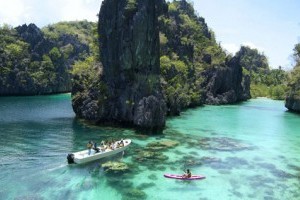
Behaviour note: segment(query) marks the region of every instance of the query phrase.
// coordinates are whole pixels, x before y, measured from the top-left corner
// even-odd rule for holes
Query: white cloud
[[[97,21],[97,13],[98,13],[100,9],[100,5],[101,1],[97,0],[75,0],[77,1],[71,0],[65,0],[64,3],[64,4],[61,8],[61,19],[65,21],[75,20],[86,19],[90,21]],[[93,8],[95,7],[90,5],[96,5],[99,4],[99,6],[96,6],[96,9]]]
[[[23,20],[30,19],[30,11],[31,7],[25,4],[25,2],[21,0],[8,0],[10,1],[4,0],[0,0],[0,24],[7,23],[12,25],[16,25],[21,24]]]
[[[222,44],[221,42],[221,45],[225,50],[234,55],[237,51],[238,52],[241,46],[247,46],[253,49],[257,49],[260,53],[263,53],[265,51],[263,47],[258,46],[251,42],[244,42],[240,45],[233,43],[226,43]]]
[[[84,19],[91,21],[97,21],[97,15],[99,12],[102,0],[42,0],[0,0],[0,24],[6,23],[11,25],[16,26],[26,23],[34,23],[41,27],[49,24],[54,23],[61,21],[83,20]]]
[[[235,54],[240,48],[240,46],[236,44],[232,43],[225,43],[220,45],[222,46],[222,47],[230,53]]]

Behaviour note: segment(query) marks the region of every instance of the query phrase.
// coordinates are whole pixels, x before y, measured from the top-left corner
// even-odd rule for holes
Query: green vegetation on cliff
[[[33,24],[20,26],[15,28],[6,25],[0,26],[0,95],[26,95],[43,94],[63,92],[69,92],[71,89],[71,76],[70,72],[71,66],[77,60],[82,60],[89,56],[91,52],[98,52],[97,48],[92,41],[96,40],[92,33],[96,28],[96,23],[84,21],[80,22],[63,22],[56,24],[50,25],[41,30]]]
[[[102,65],[99,59],[99,48],[97,28],[97,23],[83,21],[61,22],[49,25],[40,30],[34,25],[22,26],[15,28],[6,25],[0,26],[0,94],[10,95],[17,94],[40,94],[71,91],[71,77],[74,76],[74,85],[81,86],[83,92],[92,85],[96,85],[95,80],[102,72]],[[227,55],[217,42],[214,34],[208,27],[204,19],[197,15],[192,5],[185,0],[168,2],[168,11],[163,15],[159,17],[161,55],[160,60],[163,92],[166,100],[169,114],[179,114],[182,109],[203,104],[206,97],[206,86],[209,81],[206,76],[213,76],[219,71],[231,68],[227,64],[233,56]],[[238,62],[243,68],[243,75],[251,77],[251,94],[253,98],[263,96],[275,99],[284,99],[287,88],[287,73],[280,69],[270,70],[266,56],[248,47],[242,47],[234,57],[238,58]],[[295,48],[295,57],[297,65],[291,75],[290,88],[290,94],[299,94],[299,57],[300,47],[299,43]],[[128,15],[135,14],[137,7],[137,0],[128,0],[125,9]],[[225,93],[232,89],[227,86],[211,87],[217,92],[221,91]],[[228,76],[228,73],[218,73],[222,76]],[[216,76],[215,79],[226,80]]]
[[[239,57],[241,66],[243,67],[243,74],[249,74],[251,79],[251,94],[252,98],[261,97],[268,97],[273,99],[282,100],[284,99],[286,95],[287,73],[280,68],[278,69],[270,69],[267,58],[263,54],[259,53],[257,49],[252,49],[249,47],[242,46],[237,55]]]
[[[46,26],[46,27],[42,28],[43,33],[44,33],[47,38],[52,39],[59,42],[60,41],[62,36],[65,35],[71,35],[77,38],[79,41],[81,43],[89,46],[91,52],[95,53],[96,55],[98,52],[98,47],[97,42],[94,41],[97,40],[97,23],[93,22],[87,22],[89,21],[85,20],[82,21],[60,22]],[[70,46],[65,48],[70,49]]]
[[[289,98],[300,100],[300,43],[299,43],[295,45],[293,56],[295,61],[295,65],[293,70],[292,71],[290,75],[290,77],[288,85],[288,94]]]
[[[209,30],[204,18],[197,16],[193,7],[191,4],[184,0],[182,1],[173,1],[172,3],[168,3],[168,13],[160,17],[160,32],[161,54],[161,72],[163,79],[163,86],[170,114],[177,114],[184,108],[192,106],[201,105],[203,102],[203,90],[200,86],[203,80],[201,73],[206,69],[216,66],[221,65],[225,63],[226,54],[216,42],[213,31]]]

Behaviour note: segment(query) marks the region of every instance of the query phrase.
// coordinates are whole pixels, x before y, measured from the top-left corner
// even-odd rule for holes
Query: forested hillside
[[[238,76],[242,76],[242,74],[235,70],[235,66],[229,66],[228,62],[231,58],[228,57],[225,52],[217,42],[213,31],[209,29],[208,25],[206,24],[205,19],[197,15],[192,5],[188,2],[184,0],[182,1],[174,1],[168,4],[168,12],[160,17],[160,32],[161,54],[161,72],[163,79],[163,86],[170,114],[178,114],[184,108],[200,105],[204,103],[216,104],[231,103],[239,100],[238,95],[234,94],[241,83],[242,79],[241,77],[237,79],[237,82],[228,83],[224,83],[225,87],[221,89],[219,84],[214,81],[218,76],[219,81],[227,76],[231,77]],[[230,94],[226,92],[235,91]]]
[[[185,0],[167,3],[167,9],[159,18],[159,22],[161,81],[163,92],[167,105],[169,114],[179,114],[182,109],[205,104],[225,104],[250,99],[250,81],[251,83],[251,97],[263,96],[275,99],[284,99],[286,91],[287,73],[280,69],[270,69],[266,56],[254,49],[247,47],[242,47],[236,55],[228,55],[217,42],[214,32],[210,30],[204,19],[196,13],[191,3]],[[98,39],[97,24],[85,21],[78,21],[74,22],[62,22],[50,25],[40,29],[33,24],[20,26],[15,28],[3,24],[0,29],[0,95],[24,95],[47,94],[61,92],[68,92],[72,90],[71,77],[73,77],[73,84],[86,89],[95,84],[95,80],[102,72],[102,64],[99,57],[100,53]],[[290,86],[295,85],[291,80]]]
[[[92,33],[95,28],[95,23],[83,21],[81,22],[64,22],[48,26],[42,30],[33,24],[19,26],[15,28],[3,24],[0,28],[0,95],[24,95],[47,94],[65,92],[71,91],[71,76],[69,71],[76,60],[84,60],[90,53],[94,47],[90,45],[93,37]]]
[[[268,97],[274,99],[281,100],[285,99],[286,95],[286,87],[288,78],[288,74],[283,70],[279,67],[279,69],[271,69],[268,63],[266,56],[261,53],[256,49],[251,49],[250,47],[242,46],[238,53],[236,55],[238,58],[239,56],[240,64],[243,68],[243,73],[250,75],[251,81],[251,94],[252,98],[261,97]]]
[[[294,54],[293,54],[295,62],[295,66],[290,75],[290,77],[288,85],[288,91],[287,95],[286,102],[285,106],[289,109],[293,111],[300,112],[300,43],[298,43],[297,45],[296,43],[294,50]]]

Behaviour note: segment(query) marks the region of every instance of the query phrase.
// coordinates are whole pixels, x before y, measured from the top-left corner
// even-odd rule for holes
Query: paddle
[[[185,176],[187,170],[186,169],[186,162],[184,162],[183,169],[184,175],[182,175],[182,177]]]

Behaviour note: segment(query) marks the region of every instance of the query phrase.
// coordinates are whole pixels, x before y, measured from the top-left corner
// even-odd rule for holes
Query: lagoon
[[[28,97],[0,97],[0,199],[110,199],[147,199],[151,200],[188,199],[192,200],[235,199],[300,199],[300,116],[287,111],[284,107],[284,102],[261,98],[234,105],[218,106],[206,106],[185,111],[178,117],[172,117],[167,120],[167,126],[163,133],[151,135],[131,129],[112,127],[101,127],[86,123],[76,118],[71,106],[71,98],[69,93],[60,95]],[[92,140],[96,141],[107,140],[111,138],[130,138],[134,142],[125,153],[113,157],[83,165],[67,165],[66,154],[85,148],[87,141]],[[191,169],[192,173],[205,175],[206,179],[198,181],[183,181],[163,178],[163,173],[171,173],[182,174],[185,168]],[[109,161],[125,163],[129,168],[126,172],[108,173],[101,165]],[[155,144],[166,141],[177,145],[156,151],[148,144]]]

